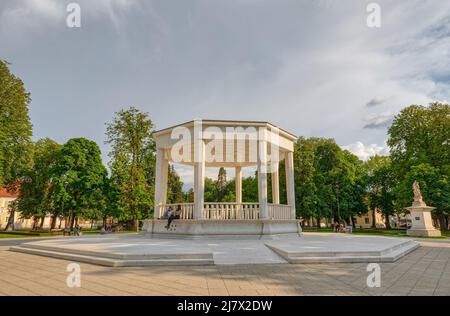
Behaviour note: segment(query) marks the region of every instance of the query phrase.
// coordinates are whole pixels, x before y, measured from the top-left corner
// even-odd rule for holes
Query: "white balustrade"
[[[194,207],[194,203],[174,203],[170,204],[160,205],[159,216],[160,219],[163,216],[165,211],[170,207],[175,211],[180,205],[181,209],[180,219],[193,219]]]
[[[259,218],[259,203],[236,203],[212,202],[208,202],[204,204],[203,213],[203,219],[220,220],[236,220],[255,219]]]
[[[280,220],[286,220],[291,219],[291,207],[290,205],[276,204],[268,204],[268,207],[269,219]]]
[[[238,203],[216,202],[209,202],[204,203],[202,219],[207,220],[255,220],[260,218],[259,203]],[[158,210],[159,218],[161,218],[166,210],[170,207],[175,211],[180,205],[181,211],[180,219],[194,219],[194,203],[174,203],[170,204],[160,205]],[[269,219],[278,220],[286,220],[291,219],[291,206],[279,204],[268,204]]]

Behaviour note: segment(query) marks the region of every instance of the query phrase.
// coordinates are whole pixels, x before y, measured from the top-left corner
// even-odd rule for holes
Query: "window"
[[[370,221],[368,217],[365,217],[365,224],[370,224]]]

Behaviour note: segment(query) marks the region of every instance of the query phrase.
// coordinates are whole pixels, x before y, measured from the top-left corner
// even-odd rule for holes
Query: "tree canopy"
[[[17,181],[30,166],[32,159],[32,144],[31,140],[32,132],[32,126],[28,112],[28,106],[31,99],[30,94],[26,91],[22,80],[17,77],[10,72],[7,62],[0,60],[0,186],[10,185]]]
[[[109,155],[111,159],[109,165],[111,172],[112,183],[117,193],[115,202],[124,210],[123,217],[129,217],[133,223],[134,229],[138,230],[138,220],[146,216],[153,206],[154,179],[155,169],[155,144],[152,136],[153,130],[153,124],[146,113],[140,111],[133,107],[128,109],[119,111],[111,123],[107,124],[107,143],[111,145],[112,149]]]

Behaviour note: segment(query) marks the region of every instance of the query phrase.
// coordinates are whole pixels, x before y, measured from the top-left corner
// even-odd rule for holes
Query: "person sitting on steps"
[[[171,213],[171,214],[168,219],[168,224],[164,227],[168,230],[170,228],[171,222],[175,219],[180,219],[181,211],[181,207],[179,204],[175,212]]]

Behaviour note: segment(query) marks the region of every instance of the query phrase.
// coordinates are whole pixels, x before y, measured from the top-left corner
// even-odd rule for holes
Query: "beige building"
[[[10,214],[9,209],[11,204],[17,197],[17,195],[13,193],[8,192],[6,189],[2,188],[0,190],[0,229],[4,228],[6,225],[9,219]]]
[[[10,215],[10,207],[11,203],[17,199],[18,194],[9,192],[4,188],[0,188],[0,230],[4,229],[8,222]],[[21,230],[32,229],[36,221],[32,218],[28,219],[22,217],[20,212],[16,211],[14,214],[14,228],[17,230]],[[87,220],[78,219],[78,225],[84,228],[91,228],[91,221]],[[50,229],[52,220],[50,215],[45,217],[42,229]],[[56,228],[64,228],[66,223],[64,219],[57,219]],[[102,221],[94,223],[94,226],[100,225]],[[41,224],[39,222],[37,225]]]
[[[372,228],[373,226],[373,214],[374,210],[369,210],[367,214],[356,217],[356,227],[359,228]],[[384,228],[386,227],[384,218],[381,212],[375,212],[375,227],[378,228]]]

